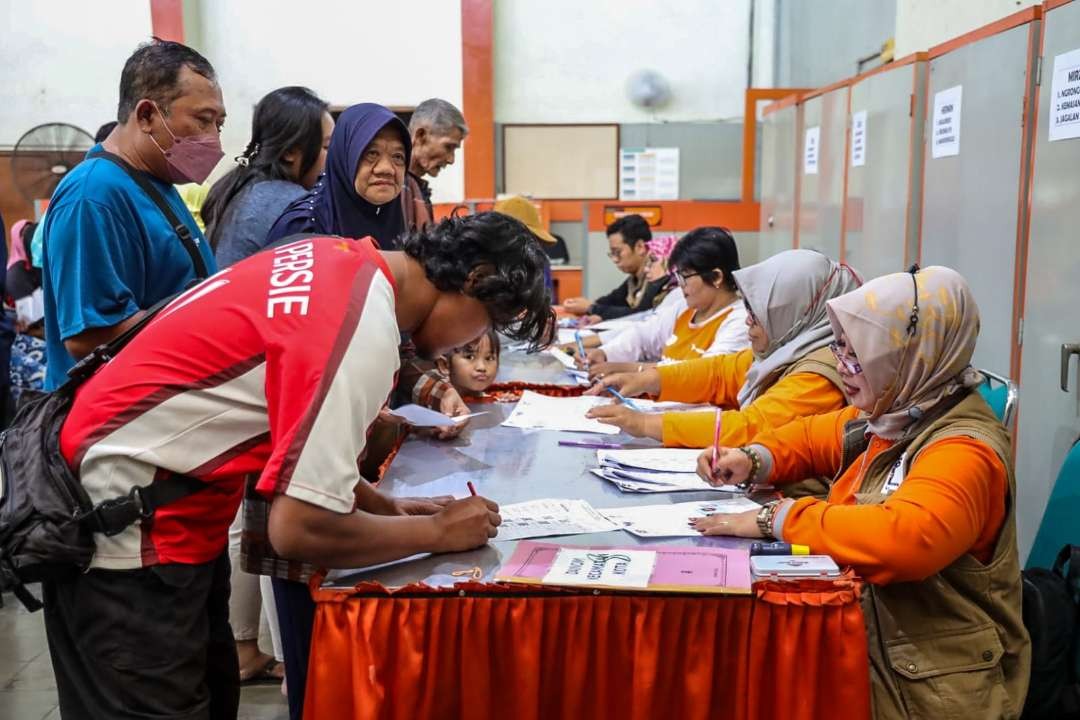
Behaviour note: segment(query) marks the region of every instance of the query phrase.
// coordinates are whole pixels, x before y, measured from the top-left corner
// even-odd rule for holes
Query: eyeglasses
[[[684,274],[676,271],[671,273],[674,280],[680,289],[685,289],[688,280],[693,277],[700,277],[700,273],[693,272]]]
[[[861,365],[857,360],[850,358],[844,353],[846,346],[842,347],[839,343],[834,341],[829,344],[829,348],[832,352],[837,360],[850,374],[854,375],[862,373],[862,369]]]
[[[623,248],[620,248],[616,250],[610,250],[607,254],[608,257],[613,260],[617,260],[622,257],[623,252]]]

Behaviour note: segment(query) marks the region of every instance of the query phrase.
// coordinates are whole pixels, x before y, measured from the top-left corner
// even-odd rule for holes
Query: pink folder
[[[615,547],[611,546],[566,546],[550,543],[523,541],[518,544],[512,557],[500,568],[495,580],[513,583],[542,584],[560,549],[566,547],[577,550],[587,549],[609,552],[621,550],[651,551],[657,553],[655,565],[647,587],[637,591],[655,592],[716,593],[749,594],[751,586],[748,551],[744,548],[731,548],[692,546]]]

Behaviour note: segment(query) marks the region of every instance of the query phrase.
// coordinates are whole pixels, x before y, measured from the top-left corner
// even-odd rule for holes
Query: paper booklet
[[[500,512],[502,523],[498,529],[497,540],[515,540],[525,538],[607,532],[617,530],[618,526],[598,512],[587,501],[574,499],[542,499],[513,504],[501,505]]]
[[[597,450],[597,458],[601,465],[610,465],[630,469],[638,469],[654,471],[696,474],[698,457],[702,451],[698,449],[672,448],[646,448],[642,449],[614,450]]]
[[[621,490],[625,492],[654,493],[692,491],[711,491],[731,493],[745,493],[745,489],[735,485],[711,486],[695,474],[626,470],[615,467],[605,466],[591,469],[591,473],[614,484]]]
[[[745,548],[728,548],[697,546],[662,546],[649,549],[594,546],[562,546],[555,544],[526,541],[519,544],[510,560],[499,569],[495,580],[508,583],[629,590],[652,592],[717,593],[749,594],[751,585],[748,554]]]
[[[701,534],[689,525],[690,519],[718,513],[738,513],[757,509],[761,506],[746,497],[737,498],[707,501],[598,509],[599,513],[616,524],[620,528],[640,537],[697,537]]]

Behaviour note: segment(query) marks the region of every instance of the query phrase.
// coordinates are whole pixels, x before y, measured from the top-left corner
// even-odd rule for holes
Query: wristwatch
[[[764,504],[759,511],[756,517],[757,526],[763,537],[767,539],[775,539],[773,532],[773,521],[777,508],[781,501],[779,500],[774,500]]]

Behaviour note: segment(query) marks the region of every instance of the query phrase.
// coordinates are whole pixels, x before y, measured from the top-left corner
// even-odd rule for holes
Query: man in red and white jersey
[[[258,473],[257,490],[271,501],[269,537],[280,555],[329,567],[360,567],[424,552],[460,551],[487,543],[500,521],[495,503],[479,497],[426,506],[426,515],[381,494],[360,478],[358,464],[364,452],[367,432],[394,385],[401,332],[408,332],[420,353],[434,355],[471,340],[491,326],[537,345],[548,342],[554,325],[543,277],[543,253],[527,228],[506,216],[488,213],[444,222],[405,239],[402,252],[378,252],[369,240],[306,236],[233,265],[173,300],[126,348],[80,388],[60,436],[60,450],[96,504],[176,474],[199,480],[205,485],[113,536],[95,535],[96,552],[89,571],[70,581],[46,583],[46,624],[63,716],[96,718],[235,717],[239,698],[235,649],[227,619],[228,578],[227,531],[237,512],[246,474]]]

